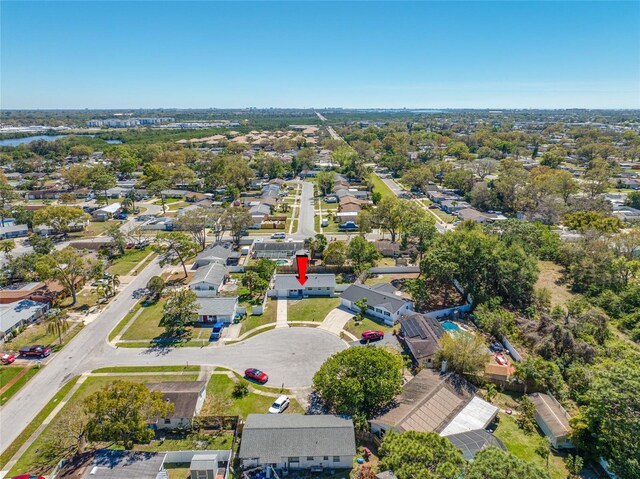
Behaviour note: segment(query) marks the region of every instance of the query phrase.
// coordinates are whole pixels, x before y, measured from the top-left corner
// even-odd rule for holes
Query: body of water
[[[5,139],[0,139],[0,146],[17,146],[23,144],[27,144],[38,140],[53,141],[70,135],[35,135],[21,138]],[[107,143],[112,144],[120,144],[123,142],[120,140],[106,140]],[[89,136],[93,137],[96,135],[76,135],[79,136]]]

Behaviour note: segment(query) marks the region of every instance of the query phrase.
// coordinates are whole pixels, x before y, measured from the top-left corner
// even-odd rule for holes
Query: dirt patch
[[[568,301],[575,299],[575,294],[571,292],[568,286],[563,283],[563,278],[562,267],[550,261],[539,261],[538,264],[540,271],[538,280],[535,286],[539,289],[545,288],[551,293],[551,302],[552,306],[563,305]]]

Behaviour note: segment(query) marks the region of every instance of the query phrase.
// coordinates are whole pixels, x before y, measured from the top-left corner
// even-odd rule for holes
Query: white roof
[[[441,437],[479,429],[485,429],[494,418],[497,413],[499,408],[476,396],[454,417],[454,418],[440,433]]]
[[[94,211],[94,215],[96,213],[103,212],[112,214],[117,212],[121,207],[121,204],[118,202],[111,204]]]

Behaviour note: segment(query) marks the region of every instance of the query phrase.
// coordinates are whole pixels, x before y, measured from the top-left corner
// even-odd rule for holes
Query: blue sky
[[[640,2],[387,2],[123,2],[34,2],[0,1],[0,107],[5,108],[62,108],[245,107],[480,108],[640,108]]]

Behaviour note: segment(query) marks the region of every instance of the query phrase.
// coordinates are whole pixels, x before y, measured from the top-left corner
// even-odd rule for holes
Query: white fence
[[[522,357],[519,353],[511,344],[507,339],[506,337],[503,337],[502,342],[505,347],[508,351],[514,360],[518,361],[522,361]]]
[[[433,311],[428,312],[429,315],[439,319],[439,318],[453,316],[456,320],[460,317],[465,313],[470,311],[472,306],[471,304],[462,305],[444,309]]]
[[[229,462],[231,457],[231,450],[189,450],[187,451],[173,451],[167,452],[164,459],[164,463],[190,463],[194,455],[199,454],[208,454],[206,455],[216,454],[218,462]]]

